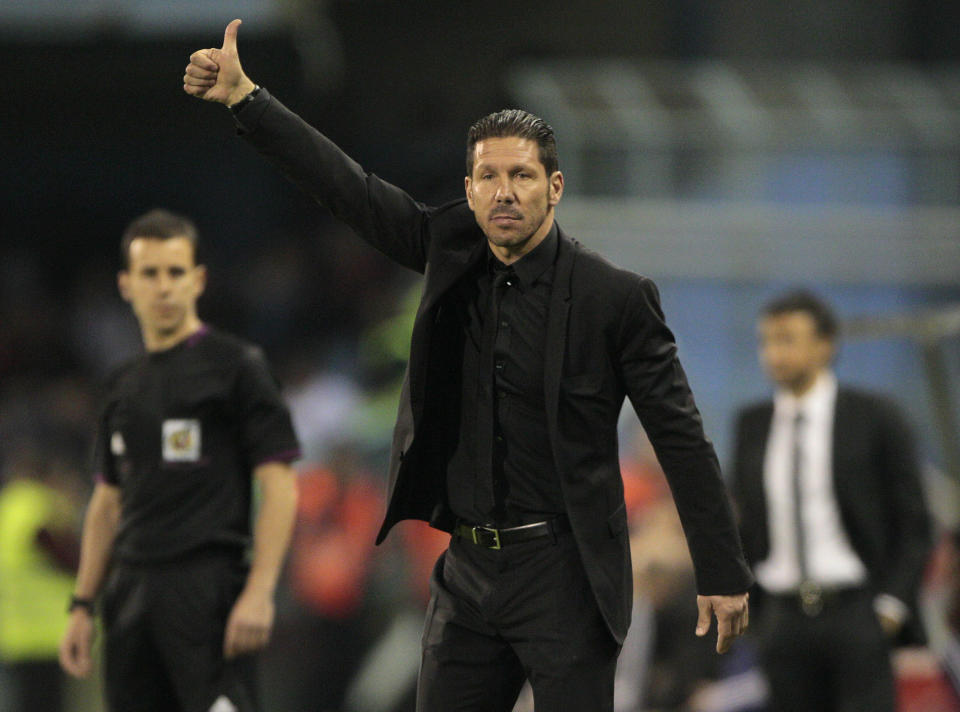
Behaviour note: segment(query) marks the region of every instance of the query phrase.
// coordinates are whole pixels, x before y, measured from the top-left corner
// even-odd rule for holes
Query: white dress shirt
[[[799,431],[801,443],[800,472],[801,510],[807,578],[825,588],[844,588],[864,585],[867,579],[866,568],[853,549],[842,523],[833,485],[833,431],[837,386],[836,377],[830,372],[822,372],[808,392],[799,397],[786,390],[777,391],[774,401],[774,412],[765,455],[764,480],[771,550],[767,559],[757,564],[755,572],[760,586],[773,593],[796,592],[802,582],[796,542],[795,506],[793,493],[794,423],[797,414],[803,414],[803,424]]]

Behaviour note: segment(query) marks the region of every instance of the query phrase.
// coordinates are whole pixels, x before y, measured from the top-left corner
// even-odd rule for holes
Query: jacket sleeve
[[[620,329],[620,370],[628,396],[649,437],[669,483],[693,560],[698,592],[703,595],[731,595],[747,591],[753,580],[744,558],[728,495],[713,446],[704,434],[701,418],[679,360],[673,335],[665,322],[656,286],[649,279],[640,278],[633,288],[625,306]]]
[[[879,465],[884,478],[883,491],[887,503],[892,551],[888,559],[884,579],[878,582],[880,591],[889,594],[906,603],[913,601],[920,586],[922,577],[932,549],[931,522],[922,491],[918,452],[912,430],[895,405],[889,400],[879,398],[877,410],[881,432],[878,439],[881,449]]]
[[[330,140],[277,100],[264,88],[236,116],[239,134],[296,185],[331,211],[333,215],[353,228],[362,238],[387,256],[404,266],[422,273],[425,269],[428,245],[428,222],[432,210],[414,200],[405,191],[367,172]]]

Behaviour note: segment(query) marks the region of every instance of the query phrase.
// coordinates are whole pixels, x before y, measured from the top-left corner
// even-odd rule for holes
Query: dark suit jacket
[[[629,397],[652,441],[672,487],[694,562],[701,594],[734,594],[746,591],[752,580],[743,558],[735,524],[712,445],[704,436],[701,420],[677,357],[674,339],[663,318],[656,289],[652,281],[615,267],[560,231],[556,273],[549,311],[545,351],[544,384],[550,440],[572,528],[596,599],[612,635],[622,642],[630,617],[632,582],[622,480],[618,465],[617,420],[625,396]],[[400,264],[424,274],[423,293],[413,328],[410,354],[392,446],[387,510],[378,544],[396,522],[409,518],[425,520],[448,531],[455,522],[447,504],[445,465],[459,424],[455,404],[459,393],[459,331],[444,303],[448,291],[486,251],[486,241],[464,199],[434,209],[416,202],[402,190],[366,172],[329,141],[263,90],[238,116],[243,137],[297,184],[357,231],[362,238]]]
[[[854,549],[868,570],[871,588],[877,593],[888,593],[911,607],[911,621],[901,633],[901,643],[919,643],[923,636],[917,609],[917,594],[931,547],[930,523],[921,488],[918,457],[911,431],[892,402],[878,395],[841,387],[836,400],[833,439],[833,483],[843,525]],[[768,520],[764,484],[764,458],[773,412],[772,401],[749,406],[740,413],[737,424],[732,487],[739,511],[744,548],[751,565],[764,560],[769,552]]]

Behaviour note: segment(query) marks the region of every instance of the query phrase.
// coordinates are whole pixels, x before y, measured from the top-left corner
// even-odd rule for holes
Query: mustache
[[[517,219],[522,219],[523,215],[518,210],[506,209],[501,208],[490,212],[489,219],[493,219],[499,217],[505,217]]]

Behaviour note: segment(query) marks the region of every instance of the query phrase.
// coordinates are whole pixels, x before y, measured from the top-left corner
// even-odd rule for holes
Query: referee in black
[[[109,708],[115,712],[246,712],[257,709],[253,652],[266,645],[274,620],[273,595],[294,520],[297,494],[296,475],[290,464],[300,452],[289,414],[260,349],[208,326],[198,319],[196,303],[205,286],[206,269],[197,262],[197,231],[190,219],[156,209],[134,220],[123,234],[119,289],[139,321],[146,352],[118,369],[108,382],[95,445],[96,484],[84,521],[81,558],[68,629],[61,644],[60,661],[66,672],[79,677],[90,674],[95,605],[99,593],[105,632],[105,687]],[[259,484],[261,495],[250,547],[253,479]]]

